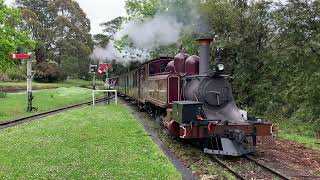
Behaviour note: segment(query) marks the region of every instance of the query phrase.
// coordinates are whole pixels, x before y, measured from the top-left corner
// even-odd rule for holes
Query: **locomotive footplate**
[[[204,152],[210,154],[217,154],[226,155],[237,156],[249,153],[253,153],[255,151],[256,141],[256,136],[272,136],[272,125],[267,123],[251,124],[235,125],[237,124],[229,124],[227,125],[219,124],[215,121],[203,121],[198,123],[182,124],[180,126],[180,138],[187,139],[198,139],[201,141]]]
[[[180,127],[180,138],[188,139],[201,138],[205,138],[213,136],[223,136],[227,130],[233,129],[237,129],[242,131],[247,137],[247,135],[264,136],[272,136],[272,125],[271,123],[249,124],[240,125],[236,124],[222,125],[224,124],[217,124],[209,123],[213,121],[209,121],[205,122],[201,122],[200,124],[192,124],[194,123],[186,124],[181,124]]]

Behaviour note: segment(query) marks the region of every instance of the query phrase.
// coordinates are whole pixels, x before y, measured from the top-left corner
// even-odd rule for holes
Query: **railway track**
[[[0,129],[4,129],[18,125],[24,123],[42,118],[48,116],[60,113],[68,110],[82,107],[87,105],[91,105],[92,103],[92,101],[88,101],[88,102],[81,103],[65,107],[49,111],[25,117],[13,120],[2,122],[0,124]],[[109,97],[107,97],[96,99],[95,103],[99,103],[104,102],[113,98],[115,97],[113,96]]]
[[[239,160],[240,162],[227,161],[222,159],[217,156],[211,156],[211,158],[226,169],[231,173],[238,179],[242,180],[255,179],[274,179],[274,178],[286,180],[290,180],[290,178],[267,166],[261,163],[250,156],[246,155],[248,156],[244,156]],[[237,170],[237,167],[239,170],[239,168],[243,171]]]
[[[254,162],[256,164],[260,167],[273,174],[280,178],[285,180],[289,180],[290,178],[273,169],[261,163],[255,159],[247,155],[246,157],[245,155],[245,158],[252,162]]]

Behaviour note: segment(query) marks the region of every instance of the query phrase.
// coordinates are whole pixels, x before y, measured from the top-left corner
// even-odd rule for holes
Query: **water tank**
[[[185,73],[185,63],[186,59],[190,56],[189,55],[183,52],[179,53],[175,56],[174,61],[174,66],[177,73]]]
[[[193,55],[189,57],[188,57],[185,62],[185,73],[187,73],[187,75],[195,75],[199,74],[199,64],[200,58],[198,56],[194,55]]]

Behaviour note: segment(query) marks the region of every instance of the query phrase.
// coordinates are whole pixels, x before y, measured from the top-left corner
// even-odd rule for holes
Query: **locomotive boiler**
[[[238,109],[233,96],[231,86],[224,72],[224,64],[219,61],[215,63],[215,67],[211,70],[210,61],[210,45],[213,40],[212,38],[202,38],[197,40],[200,46],[199,51],[199,57],[195,55],[190,56],[182,51],[173,58],[167,57],[161,57],[142,64],[140,68],[120,76],[115,79],[118,83],[118,90],[124,95],[137,102],[140,108],[148,112],[164,125],[171,135],[184,139],[200,142],[205,153],[216,154],[236,156],[254,152],[255,150],[257,136],[272,136],[272,124],[264,122],[260,119],[252,116],[248,116],[246,112]]]

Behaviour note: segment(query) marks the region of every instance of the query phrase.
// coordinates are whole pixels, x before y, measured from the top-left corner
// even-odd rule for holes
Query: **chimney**
[[[199,66],[199,74],[205,74],[211,71],[210,64],[210,60],[209,62],[210,56],[210,45],[213,40],[213,38],[201,38],[196,40],[199,44],[200,45],[199,52],[200,59]]]

